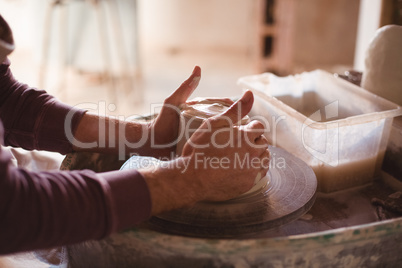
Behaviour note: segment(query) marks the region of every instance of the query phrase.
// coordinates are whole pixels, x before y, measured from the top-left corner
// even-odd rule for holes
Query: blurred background
[[[11,56],[12,70],[17,79],[34,87],[45,89],[66,103],[87,108],[101,109],[108,114],[129,116],[152,113],[151,104],[161,102],[189,76],[194,66],[199,65],[202,69],[202,80],[194,96],[232,97],[241,95],[241,89],[236,84],[237,79],[243,76],[265,72],[272,72],[279,75],[293,74],[316,69],[322,69],[332,72],[342,72],[352,69],[363,71],[365,50],[376,29],[385,24],[401,24],[402,0],[197,0],[0,0],[0,11],[13,29],[16,49]]]

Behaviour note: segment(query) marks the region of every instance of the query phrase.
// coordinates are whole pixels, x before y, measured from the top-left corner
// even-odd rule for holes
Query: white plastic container
[[[395,104],[371,93],[355,85],[322,70],[318,70],[287,77],[278,77],[269,73],[239,78],[238,84],[244,89],[249,89],[255,94],[255,101],[251,114],[252,119],[258,119],[264,123],[266,128],[265,134],[272,145],[282,147],[305,161],[315,171],[318,181],[318,190],[325,192],[331,192],[371,182],[381,169],[383,159],[392,123],[394,117],[402,114],[402,109]]]

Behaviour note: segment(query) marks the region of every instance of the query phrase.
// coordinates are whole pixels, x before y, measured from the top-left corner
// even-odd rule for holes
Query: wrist
[[[149,169],[139,170],[142,174],[147,182],[151,197],[152,203],[152,215],[154,215],[167,211],[193,205],[202,199],[202,194],[199,192],[200,188],[197,184],[197,180],[193,179],[195,175],[193,171],[189,166],[190,161],[190,157],[181,157],[172,161],[166,162],[154,169]]]
[[[127,155],[137,154],[142,155],[150,155],[151,147],[151,142],[150,140],[151,136],[151,132],[149,127],[149,123],[125,121],[124,131],[120,131],[121,133],[119,138],[119,142],[124,142],[125,151]]]
[[[171,159],[174,157],[175,149],[175,142],[167,142],[160,138],[165,136],[165,133],[157,130],[155,127],[154,121],[150,123],[142,123],[142,136],[143,142],[141,148],[138,150],[131,150],[131,152],[135,152],[145,156],[151,156],[156,158]]]

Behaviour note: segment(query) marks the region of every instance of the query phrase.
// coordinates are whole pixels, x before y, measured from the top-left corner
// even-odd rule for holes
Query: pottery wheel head
[[[271,163],[266,182],[258,191],[224,202],[201,202],[190,208],[181,209],[165,213],[152,218],[147,224],[148,227],[160,232],[195,237],[224,238],[234,238],[256,233],[283,225],[297,219],[308,211],[314,203],[317,186],[316,176],[311,168],[301,160],[282,149],[271,146],[269,149],[271,153]],[[123,165],[121,169],[137,169],[147,167],[143,165],[157,165],[159,160],[154,158],[134,156]]]

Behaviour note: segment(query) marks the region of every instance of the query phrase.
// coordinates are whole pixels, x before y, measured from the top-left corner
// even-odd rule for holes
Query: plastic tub
[[[401,108],[395,104],[331,74],[321,70],[317,70],[287,77],[278,77],[269,73],[239,78],[238,84],[244,89],[250,89],[255,94],[255,103],[250,114],[254,119],[258,119],[264,123],[266,128],[265,134],[272,145],[281,147],[302,159],[313,168],[318,180],[318,189],[323,192],[331,192],[371,182],[380,171],[392,123],[394,117],[402,114]]]

